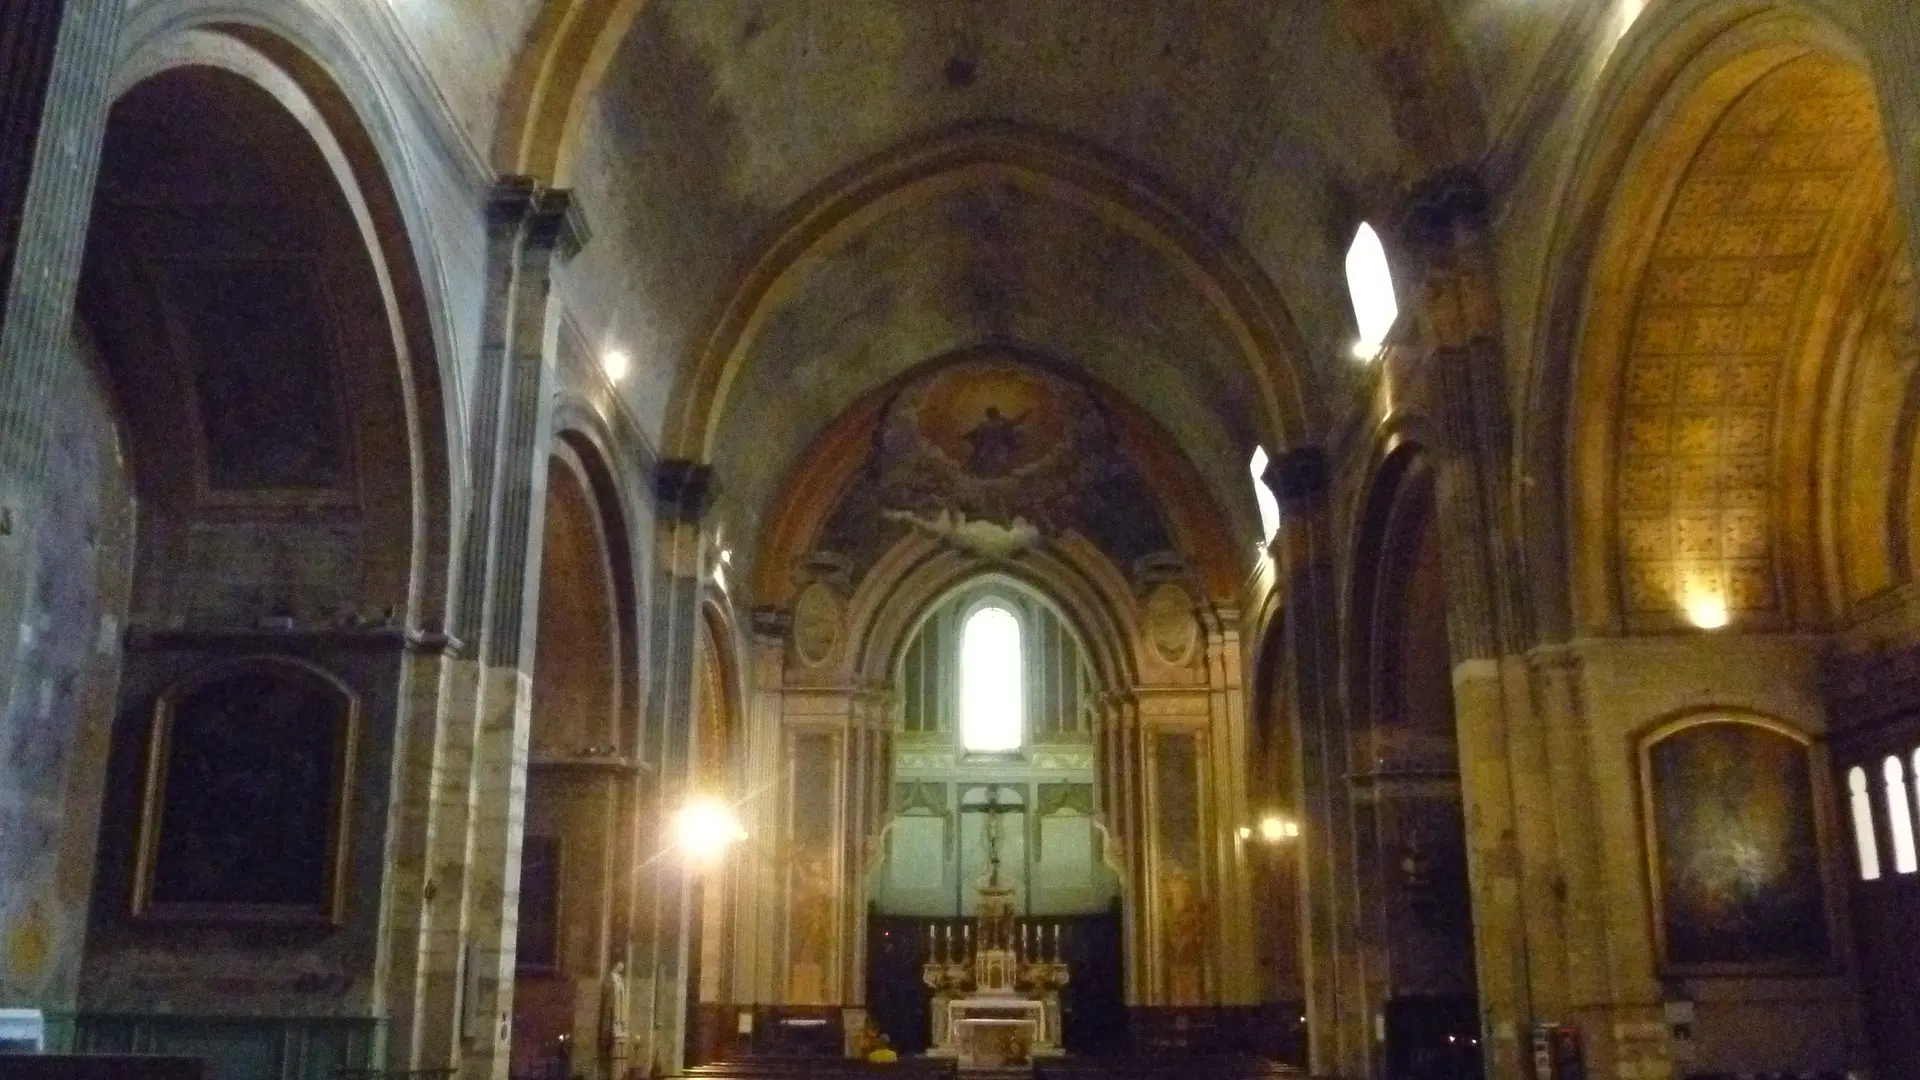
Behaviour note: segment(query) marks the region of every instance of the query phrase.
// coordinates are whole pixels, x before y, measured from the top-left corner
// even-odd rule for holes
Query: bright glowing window
[[[962,631],[960,655],[960,701],[962,744],[966,751],[987,753],[1017,750],[1022,744],[1024,700],[1022,630],[1018,617],[1006,607],[988,604],[967,617]]]
[[[1279,530],[1280,522],[1280,511],[1277,499],[1266,482],[1265,475],[1269,465],[1269,458],[1264,447],[1256,447],[1250,462],[1250,471],[1253,482],[1253,487],[1263,529],[1263,541],[1270,543]]]
[[[1346,261],[1346,270],[1351,300],[1360,336],[1354,347],[1355,356],[1369,360],[1379,352],[1399,315],[1391,272],[1383,244],[1370,224],[1362,223],[1349,250]]]
[[[1868,881],[1879,880],[1881,870],[1867,774],[1863,767],[1856,766],[1849,771],[1848,776],[1852,821],[1858,855],[1861,879]]]
[[[1893,849],[1894,867],[1897,873],[1908,874],[1920,869],[1920,860],[1917,860],[1911,806],[1902,761],[1897,757],[1888,757],[1884,764],[1886,806],[1888,811]]]

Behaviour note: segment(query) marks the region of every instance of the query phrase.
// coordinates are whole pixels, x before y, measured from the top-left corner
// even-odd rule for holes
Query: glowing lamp
[[[602,357],[603,370],[611,382],[617,384],[623,380],[629,372],[631,364],[631,358],[626,352],[619,350],[608,350]]]
[[[1296,838],[1300,835],[1300,829],[1297,823],[1277,815],[1267,815],[1259,822],[1259,832],[1262,839],[1269,843],[1276,843],[1286,840]]]
[[[747,833],[730,807],[717,799],[697,799],[683,807],[674,817],[673,834],[679,847],[691,859],[698,862],[712,862],[722,857],[731,846],[747,838]]]
[[[1713,583],[1695,581],[1689,583],[1684,593],[1683,606],[1688,621],[1697,628],[1704,630],[1716,630],[1726,627],[1730,621],[1730,614],[1724,595]]]

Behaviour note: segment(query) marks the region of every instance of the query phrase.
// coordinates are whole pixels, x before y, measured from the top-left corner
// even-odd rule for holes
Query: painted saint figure
[[[991,479],[1004,477],[1011,474],[1019,463],[1018,459],[1024,447],[1025,435],[1022,429],[1029,414],[1008,418],[995,406],[988,406],[983,419],[964,436],[971,449],[966,469],[974,476]]]

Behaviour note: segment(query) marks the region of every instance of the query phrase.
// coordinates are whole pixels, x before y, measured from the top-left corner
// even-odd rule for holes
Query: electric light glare
[[[1730,621],[1730,614],[1724,598],[1716,589],[1695,587],[1688,590],[1684,603],[1686,617],[1695,627],[1704,630],[1717,630],[1726,627]]]
[[[688,803],[674,817],[673,834],[679,847],[692,859],[703,862],[717,860],[734,844],[746,839],[747,834],[731,807],[716,799],[702,799]]]
[[[631,357],[625,352],[617,349],[607,351],[602,358],[603,369],[609,380],[617,384],[623,380],[629,372],[631,364]]]
[[[1262,839],[1269,843],[1276,843],[1284,840],[1296,838],[1300,835],[1300,827],[1296,822],[1277,815],[1266,815],[1259,823],[1259,832]]]

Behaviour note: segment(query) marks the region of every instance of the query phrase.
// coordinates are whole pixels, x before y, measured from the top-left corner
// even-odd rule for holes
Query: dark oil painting
[[[1832,954],[1807,745],[1784,732],[1756,723],[1717,719],[1683,725],[1648,746],[1645,762],[1653,881],[1663,966],[1673,971],[1803,969],[1827,964]]]
[[[148,813],[143,908],[155,915],[184,912],[218,915],[221,907],[255,914],[332,919],[339,831],[353,706],[350,695],[324,678],[292,665],[245,667],[192,683],[162,702]]]

